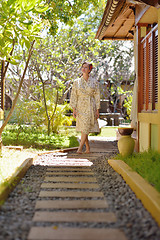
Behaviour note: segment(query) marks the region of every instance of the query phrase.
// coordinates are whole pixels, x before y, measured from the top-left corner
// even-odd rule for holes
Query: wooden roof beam
[[[113,37],[116,35],[121,28],[123,26],[124,26],[125,23],[127,19],[125,20],[124,20],[122,24],[121,23],[121,27],[120,25],[119,27],[115,33]],[[132,13],[132,12],[126,17],[129,18]]]
[[[118,38],[114,37],[103,37],[103,40],[118,40],[116,41],[121,40],[127,40],[125,41],[131,40],[132,42],[133,38],[127,37],[116,37]]]
[[[159,8],[160,6],[160,0],[125,0],[129,3],[138,4],[145,4]]]

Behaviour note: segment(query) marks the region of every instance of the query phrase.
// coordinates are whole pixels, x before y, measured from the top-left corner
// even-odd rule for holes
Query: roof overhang
[[[129,0],[130,2],[133,1],[131,2],[143,3],[147,5],[153,6],[157,8],[159,8],[160,6],[160,0]]]
[[[100,25],[96,34],[96,38],[100,40],[133,40],[135,21],[135,5],[138,4],[144,4],[152,6],[159,8],[160,6],[160,0],[151,0],[153,1],[147,0],[108,0],[107,3]]]

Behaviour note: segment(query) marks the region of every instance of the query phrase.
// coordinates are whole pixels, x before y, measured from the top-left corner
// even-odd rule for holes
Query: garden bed
[[[108,160],[108,162],[112,167],[112,168],[120,174],[135,193],[137,197],[141,200],[143,204],[155,219],[159,225],[160,227],[160,180],[159,176],[160,168],[160,155],[158,152],[152,151],[148,151],[150,152],[146,152],[134,154],[128,157],[123,157],[120,155],[117,156],[116,159],[111,160],[113,159]]]

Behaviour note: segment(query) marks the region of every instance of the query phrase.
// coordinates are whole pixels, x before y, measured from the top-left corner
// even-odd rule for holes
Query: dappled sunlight
[[[86,156],[86,154],[76,154],[76,153],[72,155],[70,154],[68,157],[67,153],[55,153],[57,154],[51,153],[53,154],[46,154],[37,158],[34,162],[33,164],[36,165],[42,165],[47,166],[45,165],[52,166],[67,166],[72,167],[81,166],[79,167],[87,166],[91,166],[93,163],[88,159],[90,159],[90,155]],[[45,157],[45,158],[43,157],[44,155]]]

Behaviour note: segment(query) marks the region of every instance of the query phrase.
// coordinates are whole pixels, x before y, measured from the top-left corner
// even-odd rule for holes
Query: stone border
[[[7,198],[9,194],[16,186],[25,174],[29,168],[33,163],[34,158],[29,158],[25,160],[24,161],[13,174],[7,181],[7,183],[2,184],[0,187],[0,206],[2,205]]]
[[[160,227],[160,193],[145,180],[137,173],[132,170],[126,163],[121,160],[115,160],[109,159],[108,162],[113,169],[120,174],[133,191],[136,195],[141,201],[146,209],[150,212],[152,216],[157,222]]]

